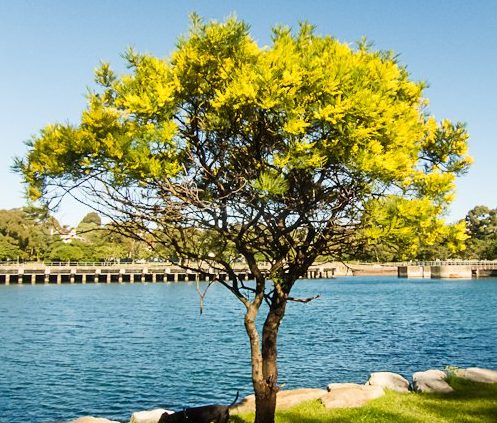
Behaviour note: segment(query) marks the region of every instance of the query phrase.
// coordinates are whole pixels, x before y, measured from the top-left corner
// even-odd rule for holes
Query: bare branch
[[[287,297],[287,301],[302,303],[308,303],[321,297],[319,296],[321,295],[316,295],[316,296],[305,298],[301,298]]]
[[[199,314],[202,315],[203,313],[203,309],[205,297],[209,288],[212,285],[213,281],[211,281],[207,284],[206,288],[202,291],[200,288],[200,282],[198,281],[196,281],[196,290],[199,296],[200,301],[199,306]]]

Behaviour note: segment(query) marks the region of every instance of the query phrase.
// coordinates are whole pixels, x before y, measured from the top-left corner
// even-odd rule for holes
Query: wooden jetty
[[[15,264],[0,264],[0,284],[8,285],[13,284],[53,284],[124,283],[191,282],[216,280],[227,280],[228,274],[207,268],[197,272],[184,269],[173,264],[157,263],[108,264],[104,263],[35,263]],[[305,276],[306,279],[331,278],[335,276],[336,267],[330,264],[312,266]],[[247,268],[240,267],[235,269],[236,274],[243,280],[249,280],[254,277]]]
[[[189,271],[171,263],[19,263],[0,263],[0,285],[21,284],[56,284],[119,283],[140,283],[189,282],[217,280],[227,280],[228,274],[207,268],[197,271]],[[359,276],[366,275],[389,276],[397,275],[402,278],[462,278],[497,277],[497,261],[460,261],[442,262],[436,262],[382,263],[361,263],[347,264],[339,262],[317,263],[310,267],[303,279],[327,279],[339,276]],[[242,265],[235,267],[236,274],[243,280],[252,280],[253,276],[247,268]],[[269,272],[269,266],[262,266],[263,271]]]

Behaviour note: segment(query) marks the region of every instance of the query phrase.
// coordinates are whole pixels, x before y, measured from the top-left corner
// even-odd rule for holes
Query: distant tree
[[[168,61],[130,51],[125,55],[131,74],[118,78],[105,63],[95,73],[101,88],[91,96],[78,126],[57,124],[48,126],[30,143],[27,158],[16,163],[27,184],[30,197],[50,201],[69,192],[115,222],[124,233],[173,248],[185,268],[202,265],[227,272],[230,280],[220,281],[245,307],[244,323],[250,342],[257,423],[273,423],[278,387],[277,352],[278,331],[289,301],[309,302],[312,298],[295,298],[290,294],[294,285],[320,255],[339,259],[365,243],[362,238],[378,239],[389,227],[407,256],[415,255],[419,238],[440,236],[446,225],[441,217],[453,194],[455,175],[464,171],[471,160],[467,156],[467,135],[463,125],[444,121],[437,123],[427,110],[423,92],[424,84],[411,81],[405,67],[399,65],[393,53],[373,51],[364,41],[355,49],[330,37],[314,35],[312,26],[304,23],[296,34],[284,27],[275,27],[270,45],[261,49],[249,36],[247,24],[236,20],[205,24],[195,15],[190,33],[179,41],[177,49]],[[247,284],[237,276],[234,265],[241,257],[254,276],[255,284]],[[269,307],[260,333],[255,321],[264,301]],[[269,262],[268,273],[261,265]]]
[[[61,243],[54,246],[49,255],[49,260],[57,262],[67,262],[71,261],[75,262],[83,260],[85,254],[83,250],[80,246],[68,243]]]
[[[88,250],[88,254],[92,255],[91,249],[98,246],[104,242],[105,233],[104,229],[101,224],[100,216],[97,213],[93,212],[86,215],[77,226],[75,230],[78,239],[85,243],[88,248],[85,248]]]
[[[95,212],[90,212],[81,220],[80,225],[85,224],[89,224],[94,225],[100,227],[102,224],[101,218],[99,214]]]
[[[26,253],[20,249],[18,242],[13,238],[7,235],[2,234],[0,237],[0,260],[10,260],[23,259],[26,257]]]
[[[124,244],[117,244],[105,243],[96,247],[93,252],[93,257],[91,257],[91,260],[96,261],[113,261],[118,260],[129,257],[129,252],[126,248]]]
[[[492,260],[497,259],[497,209],[491,209],[485,206],[477,206],[468,212],[465,220],[469,237],[467,244],[467,248],[466,257],[476,259],[485,259]]]
[[[46,210],[32,207],[22,208],[23,209],[0,210],[0,242],[3,246],[0,258],[9,259],[37,260],[42,259],[50,248],[50,245],[58,240],[57,232],[59,225],[57,221],[48,214]]]

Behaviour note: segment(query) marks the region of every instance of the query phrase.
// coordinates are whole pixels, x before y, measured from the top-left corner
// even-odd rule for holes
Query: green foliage
[[[113,261],[124,259],[148,259],[158,256],[144,242],[135,240],[131,238],[115,233],[112,225],[102,225],[95,223],[98,220],[93,215],[90,223],[85,217],[79,224],[76,229],[76,237],[65,243],[53,246],[48,258],[53,261],[84,261],[88,262]]]
[[[52,236],[59,226],[58,222],[47,214],[46,210],[30,207],[20,209],[0,210],[0,260],[37,260],[43,258],[49,248],[52,241],[57,239]]]
[[[53,246],[53,248],[50,252],[49,257],[48,257],[50,261],[63,262],[67,262],[71,261],[75,262],[83,260],[85,255],[83,249],[78,246],[78,245],[66,243],[61,243]]]
[[[0,235],[0,260],[13,260],[21,258],[22,260],[25,256],[25,252],[21,250],[17,240],[7,235]]]
[[[111,225],[102,225],[100,216],[93,212],[84,217],[75,230],[75,236],[66,236],[69,229],[61,226],[46,210],[29,207],[24,209],[0,210],[0,260],[14,260],[31,261],[35,260],[58,261],[104,261],[124,259],[149,259],[156,256],[160,253],[152,251],[146,243],[116,233]],[[169,257],[171,252],[163,248],[161,252],[163,257]],[[61,234],[66,238],[64,243],[61,239]]]
[[[448,225],[440,218],[440,205],[435,205],[426,198],[414,199],[408,199],[395,196],[387,196],[381,200],[377,200],[367,205],[367,212],[364,216],[364,237],[367,243],[363,248],[363,258],[379,261],[401,261],[416,258],[429,260],[434,259],[445,259],[458,252],[465,249],[465,241],[468,237],[465,232],[466,228],[464,222]]]
[[[80,223],[80,225],[83,224],[95,225],[95,227],[99,227],[102,225],[102,221],[100,216],[98,213],[94,212],[90,212],[84,217]]]
[[[485,259],[492,260],[497,259],[497,209],[491,209],[485,206],[477,206],[469,211],[465,219],[467,227],[467,231],[470,238],[467,242],[467,246],[466,257],[474,259]]]

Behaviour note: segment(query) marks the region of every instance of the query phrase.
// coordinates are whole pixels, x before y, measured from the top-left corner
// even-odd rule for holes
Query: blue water
[[[251,392],[248,344],[243,325],[243,306],[222,287],[214,286],[209,290],[203,316],[199,316],[199,303],[194,284],[159,284],[0,286],[0,423],[19,423],[64,420],[87,414],[127,421],[133,411],[162,407],[174,409],[215,402],[230,403],[238,389],[244,396]],[[328,383],[345,381],[364,382],[371,371],[389,370],[400,373],[409,378],[414,371],[449,365],[497,368],[497,279],[463,281],[401,280],[396,278],[352,277],[321,281],[300,281],[295,289],[295,296],[322,296],[309,304],[290,303],[280,333],[280,382],[286,389],[300,387],[325,387]]]

